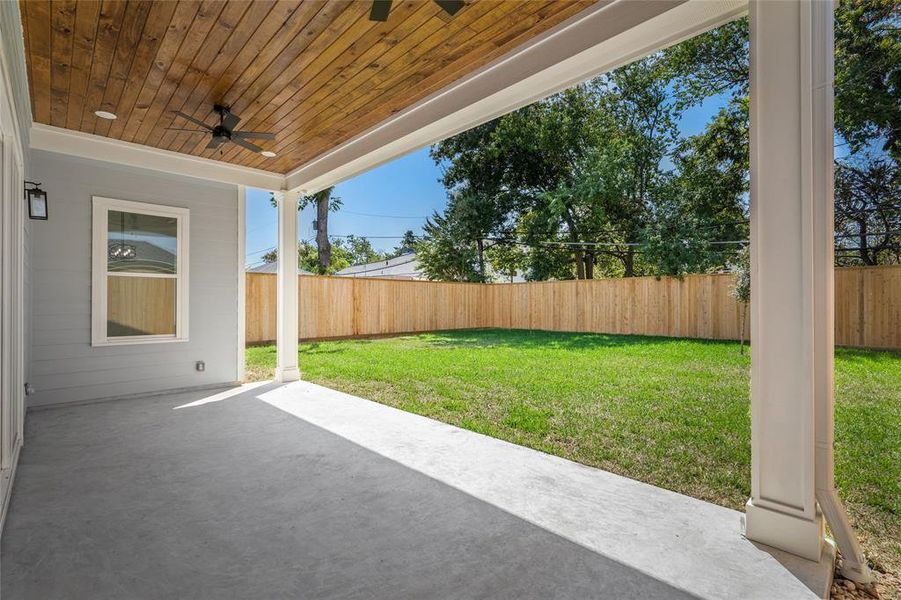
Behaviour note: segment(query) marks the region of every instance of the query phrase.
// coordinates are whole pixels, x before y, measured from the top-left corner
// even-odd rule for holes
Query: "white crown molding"
[[[283,190],[285,183],[285,176],[279,173],[261,170],[127,142],[41,124],[35,123],[31,125],[30,142],[32,149],[54,152],[75,156],[214,181],[272,190]]]
[[[606,0],[600,2],[463,79],[289,173],[286,178],[286,189],[311,193],[332,185],[410,152],[471,128],[588,79],[713,28],[747,13],[747,0],[652,0],[641,2],[626,0]]]

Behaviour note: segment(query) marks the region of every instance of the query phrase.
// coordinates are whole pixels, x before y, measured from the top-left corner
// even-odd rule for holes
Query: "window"
[[[188,251],[189,209],[111,199],[94,196],[93,201],[92,341],[95,346],[181,341],[188,340]]]

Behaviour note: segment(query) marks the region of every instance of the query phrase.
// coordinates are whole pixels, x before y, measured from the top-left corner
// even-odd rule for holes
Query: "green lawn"
[[[737,343],[648,337],[493,330],[469,330],[379,339],[302,344],[299,360],[304,379],[370,399],[740,510],[750,494],[749,357],[739,357]],[[901,353],[837,349],[836,356],[836,477],[842,499],[846,502],[871,560],[879,568],[901,573]],[[248,374],[257,379],[270,378],[275,362],[274,346],[247,349]]]

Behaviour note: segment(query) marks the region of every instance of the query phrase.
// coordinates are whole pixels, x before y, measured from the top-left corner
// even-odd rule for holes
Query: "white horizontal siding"
[[[236,381],[237,345],[237,188],[233,186],[34,150],[29,177],[42,182],[49,201],[49,221],[32,221],[29,279],[32,294],[31,353],[28,372],[37,393],[29,398],[29,405],[34,406],[120,396]],[[191,212],[190,253],[190,338],[189,342],[95,348],[91,346],[91,199],[93,195],[190,208]],[[196,372],[195,362],[206,361],[206,372]]]

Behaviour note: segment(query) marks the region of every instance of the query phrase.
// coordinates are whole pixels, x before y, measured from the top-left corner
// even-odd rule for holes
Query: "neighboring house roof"
[[[265,263],[261,265],[251,268],[246,269],[246,272],[251,273],[268,273],[273,274],[277,273],[277,261],[272,261],[274,262]],[[313,273],[298,267],[298,274],[305,275],[312,275]]]
[[[335,276],[354,277],[374,277],[404,279],[426,279],[425,273],[421,273],[415,253],[408,253],[394,258],[365,264],[351,266],[336,272]]]

